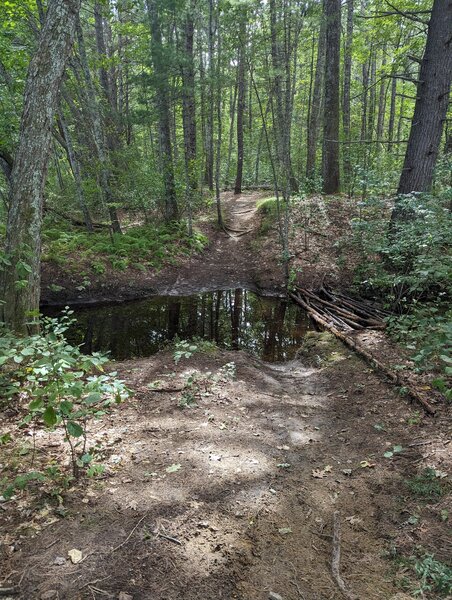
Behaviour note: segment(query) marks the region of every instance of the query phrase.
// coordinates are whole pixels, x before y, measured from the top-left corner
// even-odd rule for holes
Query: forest
[[[371,600],[448,599],[452,594],[451,511],[452,293],[452,0],[0,0],[0,524],[0,597],[30,600],[177,600],[329,600],[341,598]]]

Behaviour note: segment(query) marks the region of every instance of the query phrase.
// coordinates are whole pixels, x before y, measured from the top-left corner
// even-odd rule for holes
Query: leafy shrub
[[[424,194],[410,194],[399,200],[399,208],[407,217],[389,228],[389,204],[374,196],[360,204],[360,217],[353,222],[354,230],[352,245],[360,252],[361,260],[356,274],[358,286],[373,296],[380,296],[395,312],[403,313],[388,319],[388,331],[398,342],[403,344],[411,354],[417,370],[437,370],[441,374],[435,381],[435,386],[451,399],[452,395],[447,379],[452,373],[452,331],[450,298],[452,293],[452,221],[447,196],[435,197]]]
[[[71,317],[72,311],[66,310],[60,319],[44,318],[41,322],[41,333],[25,338],[17,337],[5,330],[0,340],[0,396],[7,401],[18,398],[25,399],[28,403],[27,411],[21,423],[25,425],[33,422],[37,425],[42,424],[50,429],[61,428],[70,450],[73,474],[77,478],[80,469],[91,464],[93,456],[86,451],[87,438],[86,429],[89,419],[99,417],[107,411],[112,404],[117,403],[128,396],[129,392],[122,381],[116,378],[116,372],[105,374],[103,366],[109,361],[107,357],[99,353],[84,356],[78,348],[67,343],[64,333],[72,322]],[[12,493],[15,483],[8,493]]]

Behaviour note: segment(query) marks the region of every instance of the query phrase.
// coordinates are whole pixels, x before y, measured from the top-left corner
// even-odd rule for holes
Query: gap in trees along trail
[[[9,0],[0,10],[0,459],[1,597],[43,600],[115,599],[120,600],[293,600],[451,598],[452,591],[449,537],[452,457],[450,451],[451,352],[451,155],[452,0],[267,0],[176,0]]]

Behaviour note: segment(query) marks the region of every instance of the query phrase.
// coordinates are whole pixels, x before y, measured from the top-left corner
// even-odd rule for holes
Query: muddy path
[[[259,252],[256,246],[256,238],[260,223],[256,204],[259,199],[269,196],[268,192],[249,192],[237,196],[230,192],[224,192],[221,197],[222,211],[226,230],[220,229],[214,221],[215,206],[211,208],[211,215],[208,221],[199,223],[199,227],[209,239],[209,245],[202,253],[195,255],[176,265],[168,265],[161,271],[135,271],[130,269],[126,272],[113,271],[104,276],[90,276],[93,285],[85,289],[79,289],[78,273],[70,274],[54,265],[44,264],[42,275],[42,306],[84,305],[114,303],[143,298],[153,295],[188,295],[192,293],[222,289],[244,288],[263,293],[279,295],[283,293],[284,283],[283,271],[273,252],[265,253]],[[55,284],[60,288],[58,292],[53,291]]]
[[[211,242],[208,249],[200,255],[195,256],[177,269],[175,273],[163,273],[154,279],[154,285],[160,294],[172,294],[187,295],[194,292],[221,289],[245,288],[257,291],[281,291],[283,286],[282,271],[275,262],[274,257],[270,257],[263,263],[261,257],[253,247],[260,221],[257,217],[257,201],[269,194],[257,192],[235,196],[232,192],[224,192],[221,199],[225,230],[218,229],[211,238]]]

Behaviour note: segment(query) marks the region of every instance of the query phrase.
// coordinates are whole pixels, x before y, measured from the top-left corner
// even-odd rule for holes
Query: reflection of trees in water
[[[264,298],[239,288],[234,290],[210,292],[189,297],[155,297],[144,301],[80,311],[77,316],[78,322],[69,332],[70,342],[82,344],[84,352],[110,351],[113,357],[120,359],[136,356],[148,356],[159,350],[165,342],[177,336],[184,340],[197,336],[214,341],[221,346],[234,349],[244,348],[254,352],[265,360],[274,361],[292,357],[307,328],[306,315],[297,307],[280,299]]]
[[[179,334],[179,328],[181,308],[181,299],[171,299],[168,303],[168,339],[170,340],[174,339],[175,336]]]
[[[239,342],[240,332],[242,321],[243,293],[243,289],[236,289],[234,293],[234,298],[231,316],[231,336],[232,344],[231,342],[232,349],[237,350],[239,349]]]

